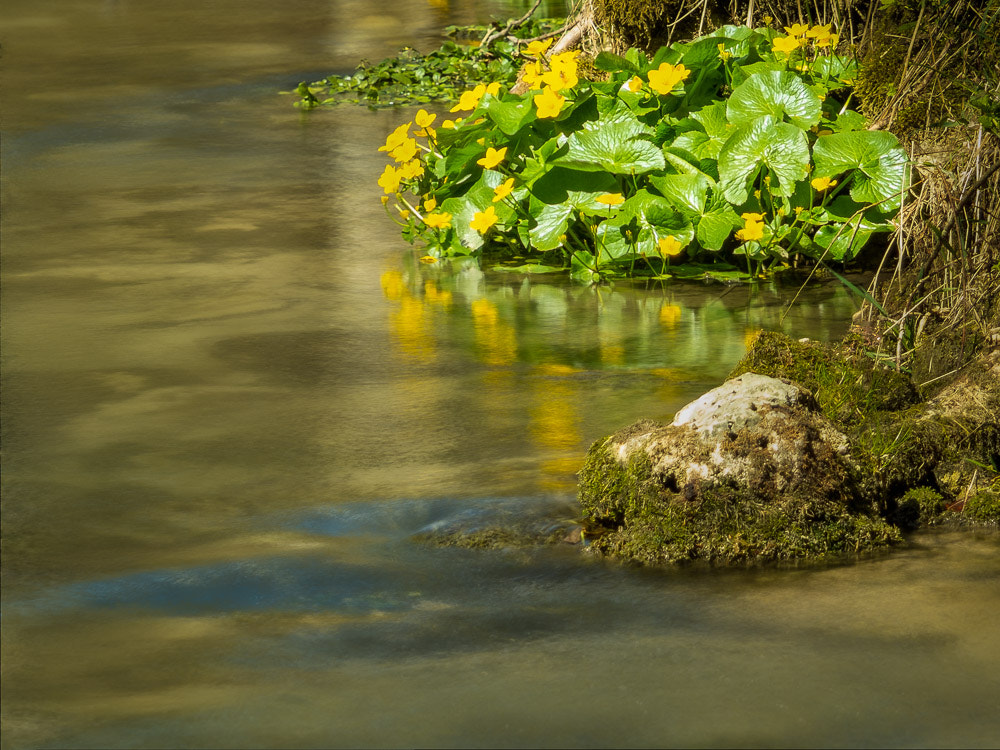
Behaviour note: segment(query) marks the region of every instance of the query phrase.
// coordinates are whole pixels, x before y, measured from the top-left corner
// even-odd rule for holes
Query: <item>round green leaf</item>
[[[786,117],[799,128],[807,129],[819,123],[822,106],[819,97],[794,73],[787,71],[765,71],[752,76],[734,90],[727,105],[727,116],[731,124],[744,125],[761,117],[769,115],[780,121]]]
[[[860,203],[878,203],[881,213],[890,213],[898,210],[901,204],[901,192],[909,185],[909,165],[907,155],[893,135],[883,131],[870,131],[865,130],[836,133],[818,138],[813,150],[816,177],[831,177],[847,172],[853,177],[850,192],[851,198]]]
[[[664,168],[665,162],[661,150],[648,140],[640,140],[644,131],[638,124],[619,121],[597,128],[574,133],[568,140],[568,150],[566,154],[551,160],[579,170],[609,172],[615,174],[640,174]]]
[[[774,117],[765,115],[739,128],[729,139],[719,155],[718,165],[723,194],[731,204],[740,205],[746,202],[749,196],[751,183],[762,167],[768,167],[779,182],[770,186],[772,193],[788,196],[794,192],[795,184],[807,176],[809,167],[809,148],[805,132],[794,125],[776,121]]]

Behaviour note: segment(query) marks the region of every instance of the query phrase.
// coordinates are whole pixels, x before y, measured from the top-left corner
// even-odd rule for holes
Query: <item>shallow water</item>
[[[647,572],[594,562],[569,547],[529,552],[477,552],[420,546],[410,538],[429,528],[526,515],[542,526],[573,519],[574,475],[590,442],[640,417],[664,418],[725,377],[758,327],[826,340],[844,331],[855,304],[837,285],[809,287],[783,318],[788,290],[679,285],[585,288],[558,280],[505,276],[469,266],[429,267],[416,262],[378,202],[379,144],[407,113],[343,108],[303,115],[274,92],[406,45],[428,45],[441,26],[485,17],[497,4],[403,1],[390,16],[363,2],[216,3],[67,0],[42,6],[10,0],[0,9],[3,62],[3,747],[215,747],[571,745],[996,745],[1000,696],[1000,543],[995,535],[923,535],[907,550],[853,564],[793,570]]]

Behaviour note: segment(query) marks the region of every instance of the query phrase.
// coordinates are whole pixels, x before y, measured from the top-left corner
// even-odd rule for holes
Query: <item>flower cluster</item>
[[[412,214],[421,219],[426,226],[437,229],[445,229],[450,226],[452,216],[446,212],[433,213],[437,201],[430,197],[424,201],[422,213],[402,197],[403,191],[415,189],[417,180],[427,171],[419,154],[432,152],[436,137],[436,130],[431,126],[438,116],[420,108],[413,120],[397,127],[386,139],[385,144],[377,150],[386,152],[399,166],[387,165],[377,183],[384,190],[383,204],[387,204],[389,195],[395,194],[396,198],[408,208],[396,207],[405,222]],[[417,137],[427,139],[427,146],[417,143]],[[415,125],[419,128],[410,137],[409,130]]]
[[[808,26],[799,22],[788,27],[783,27],[788,36],[777,36],[772,41],[772,51],[789,55],[799,48],[805,48],[810,44],[809,40],[813,41],[817,49],[835,48],[838,41],[838,34],[831,32],[831,24]]]

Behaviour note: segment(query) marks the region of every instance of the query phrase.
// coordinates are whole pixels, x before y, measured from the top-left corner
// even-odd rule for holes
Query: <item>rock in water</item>
[[[739,563],[828,556],[883,547],[900,539],[898,530],[878,517],[873,506],[863,497],[857,467],[850,454],[848,440],[821,414],[811,393],[790,381],[747,372],[685,406],[668,426],[644,420],[592,445],[582,472],[580,497],[594,551],[645,564],[659,564],[701,559],[717,563]]]

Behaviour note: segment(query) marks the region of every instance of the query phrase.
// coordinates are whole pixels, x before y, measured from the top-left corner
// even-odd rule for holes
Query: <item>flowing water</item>
[[[598,288],[418,263],[379,204],[377,145],[410,113],[345,108],[302,115],[278,91],[411,44],[427,48],[444,25],[522,12],[524,3],[217,0],[213,1],[7,0],[0,11],[3,76],[3,746],[8,747],[662,746],[773,745],[995,746],[1000,739],[1000,543],[995,535],[933,533],[890,555],[837,566],[741,571],[642,571],[594,561],[570,546],[502,552],[433,548],[412,541],[419,531],[522,516],[550,526],[573,518],[574,475],[590,442],[642,416],[663,419],[725,377],[758,327],[826,340],[843,333],[855,304],[837,285],[811,286],[783,318],[787,289],[666,284]]]

